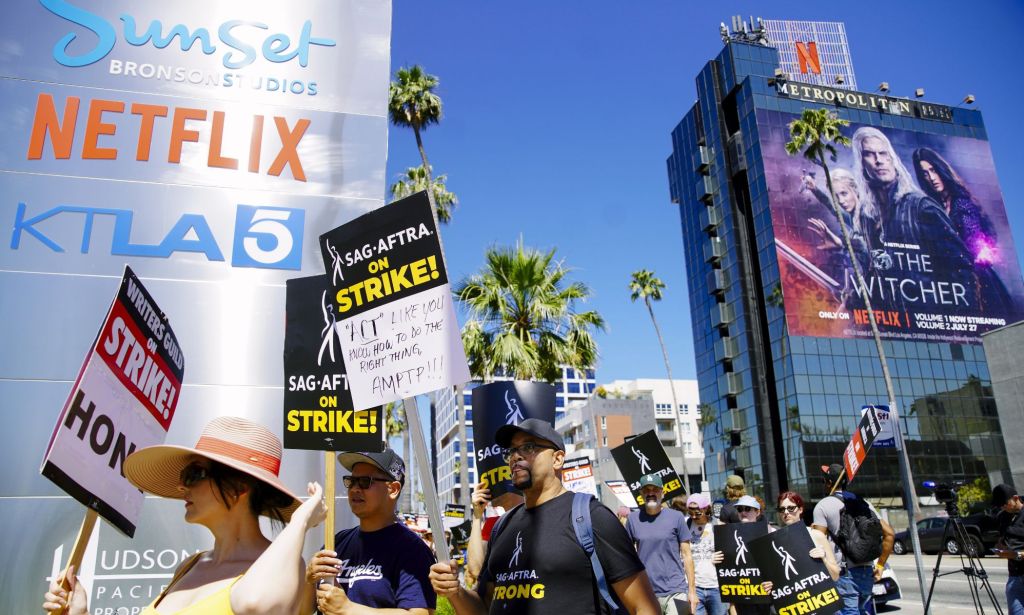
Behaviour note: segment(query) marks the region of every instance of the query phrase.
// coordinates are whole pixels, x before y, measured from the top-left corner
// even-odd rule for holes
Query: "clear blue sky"
[[[642,267],[654,270],[667,284],[665,299],[655,306],[677,379],[696,377],[678,211],[669,200],[665,167],[671,131],[696,99],[694,76],[721,48],[717,25],[734,14],[777,18],[845,21],[859,88],[869,90],[888,80],[893,95],[906,96],[923,86],[929,101],[954,105],[973,92],[984,115],[1019,255],[1024,244],[1024,162],[1020,32],[1024,25],[1024,4],[1016,2],[708,2],[653,0],[637,3],[600,1],[508,2],[395,0],[393,6],[392,69],[417,63],[440,78],[446,117],[423,135],[434,171],[446,174],[461,203],[443,234],[453,281],[479,269],[486,246],[513,244],[521,234],[531,247],[552,248],[594,292],[591,305],[607,319],[608,331],[599,335],[601,359],[596,372],[599,383],[619,378],[664,377],[664,365],[646,310],[628,299],[629,273]],[[388,182],[419,160],[411,130],[390,128]]]

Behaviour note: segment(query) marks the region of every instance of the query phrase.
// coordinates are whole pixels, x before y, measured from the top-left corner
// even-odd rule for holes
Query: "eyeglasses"
[[[384,483],[395,482],[390,479],[367,476],[357,476],[347,475],[342,477],[342,481],[346,489],[350,489],[356,486],[363,490],[367,490],[373,482],[380,482]]]
[[[527,442],[517,447],[512,447],[504,450],[503,457],[506,462],[510,461],[511,457],[517,453],[522,457],[526,457],[531,456],[541,449],[548,449],[555,450],[557,447],[530,442]]]
[[[185,487],[191,487],[203,480],[211,477],[210,469],[199,463],[195,462],[189,464],[182,469],[179,475],[179,482]]]
[[[705,513],[702,509],[696,508],[687,508],[687,513],[691,516],[701,516],[705,514]]]
[[[759,511],[759,509],[747,506],[737,506],[735,507],[738,512],[755,512]]]
[[[783,514],[795,514],[799,508],[794,505],[789,506],[781,506],[777,508],[778,513]]]

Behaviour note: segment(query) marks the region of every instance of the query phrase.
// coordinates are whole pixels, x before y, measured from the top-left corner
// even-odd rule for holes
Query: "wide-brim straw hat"
[[[158,445],[137,450],[126,458],[123,466],[124,474],[131,483],[143,491],[168,498],[183,499],[184,494],[180,487],[180,472],[197,456],[212,460],[251,476],[282,492],[293,500],[289,506],[278,509],[286,523],[301,503],[279,478],[282,449],[281,440],[264,426],[244,418],[226,416],[213,419],[204,428],[194,448],[172,445]]]

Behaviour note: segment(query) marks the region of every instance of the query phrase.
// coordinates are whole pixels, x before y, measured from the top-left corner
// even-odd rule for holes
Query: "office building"
[[[976,110],[796,81],[779,67],[784,45],[746,25],[739,34],[726,33],[724,49],[696,75],[697,101],[671,133],[672,153],[667,162],[671,198],[680,211],[700,397],[709,420],[703,430],[705,465],[713,492],[719,492],[729,474],[743,475],[750,490],[769,499],[790,488],[816,499],[822,496],[820,465],[838,462],[865,405],[888,403],[869,320],[850,259],[843,250],[841,219],[854,236],[856,255],[887,354],[915,481],[987,478],[993,483],[1009,481],[1010,471],[980,334],[1021,319],[1024,289],[982,117]],[[822,166],[785,151],[790,125],[806,109],[822,108],[849,122],[841,131],[852,143],[836,146],[836,159],[828,163],[837,206],[849,211],[837,218]],[[856,479],[857,492],[886,505],[902,505],[895,449],[873,449]],[[973,234],[960,223],[965,206],[984,228]],[[945,178],[939,191],[933,177]]]

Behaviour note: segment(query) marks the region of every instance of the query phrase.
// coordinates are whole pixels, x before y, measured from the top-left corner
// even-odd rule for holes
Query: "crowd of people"
[[[220,417],[209,422],[194,448],[164,445],[136,450],[124,463],[125,476],[144,492],[185,501],[185,521],[206,526],[213,536],[213,547],[183,562],[166,587],[142,613],[223,614],[321,613],[325,615],[376,613],[432,614],[439,595],[448,599],[458,615],[493,613],[639,614],[688,613],[707,615],[771,613],[769,604],[723,603],[715,566],[723,562],[723,552],[715,547],[715,524],[764,522],[765,502],[746,493],[742,477],[730,476],[718,516],[707,494],[697,493],[665,501],[661,475],[649,473],[640,480],[641,507],[619,516],[590,496],[567,491],[560,478],[566,448],[551,424],[536,418],[499,428],[494,440],[503,448],[515,491],[494,498],[482,482],[473,493],[472,523],[464,567],[454,561],[438,563],[429,545],[395,513],[405,481],[405,462],[393,451],[340,453],[337,461],[348,473],[341,478],[358,525],[336,533],[333,549],[320,548],[305,565],[301,553],[306,532],[324,520],[327,510],[321,486],[310,482],[303,502],[278,479],[282,444],[268,429],[243,418]],[[845,490],[841,465],[823,467],[822,481],[835,492],[815,505],[810,526],[805,523],[805,498],[791,490],[778,495],[776,512],[782,526],[804,527],[814,545],[807,555],[822,562],[843,601],[842,613],[863,613],[891,550],[894,533],[867,502]],[[1011,577],[1006,590],[1011,615],[1024,613],[1021,579],[1024,536],[1021,499],[1010,486],[998,485],[991,502],[1008,513],[999,555],[1009,559]],[[55,578],[44,598],[45,611],[88,615],[87,596],[73,569],[67,570],[68,588]],[[870,550],[843,534],[843,514],[863,514],[878,527],[857,536]],[[261,515],[284,527],[272,541],[264,535],[258,522]],[[764,593],[771,595],[772,583],[764,582]]]

